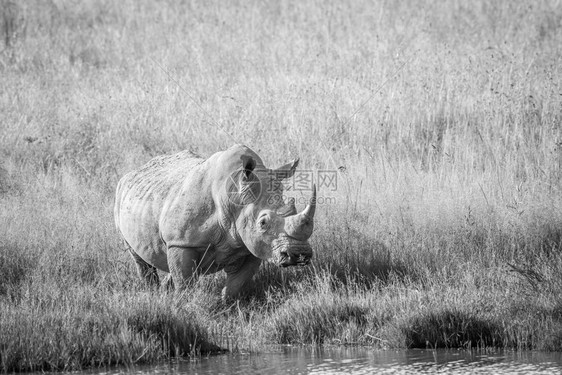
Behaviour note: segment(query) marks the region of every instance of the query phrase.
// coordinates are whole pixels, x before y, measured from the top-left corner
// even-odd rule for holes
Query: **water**
[[[562,353],[518,352],[507,352],[503,351],[489,352],[445,350],[415,350],[383,351],[364,348],[303,348],[285,347],[278,350],[257,354],[244,354],[211,356],[189,361],[178,360],[152,366],[118,369],[96,373],[100,375],[133,374],[236,374],[244,375],[253,374],[273,375],[278,374],[400,374],[438,373],[457,374],[562,374]]]

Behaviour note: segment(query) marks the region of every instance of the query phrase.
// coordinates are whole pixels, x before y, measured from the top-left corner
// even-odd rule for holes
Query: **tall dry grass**
[[[561,70],[562,10],[556,1],[390,2],[355,1],[351,3],[275,1],[235,3],[211,2],[85,1],[79,6],[71,2],[5,1],[1,1],[0,103],[0,368],[4,371],[78,368],[145,361],[214,348],[210,342],[234,350],[258,350],[268,343],[301,343],[362,344],[380,347],[441,346],[456,347],[485,346],[562,350],[561,161]],[[317,255],[308,269],[280,270],[265,264],[255,279],[253,297],[229,308],[219,303],[222,274],[203,278],[188,295],[170,296],[137,287],[134,267],[120,246],[111,218],[113,191],[120,176],[158,154],[190,149],[205,156],[239,141],[257,151],[270,166],[300,156],[303,170],[337,170],[337,189],[321,188],[318,195],[331,200],[319,208],[313,243]]]

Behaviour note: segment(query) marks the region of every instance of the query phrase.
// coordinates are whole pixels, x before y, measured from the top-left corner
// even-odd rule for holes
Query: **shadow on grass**
[[[202,354],[222,353],[224,350],[207,340],[206,333],[201,327],[190,322],[196,320],[183,317],[181,319],[165,312],[142,309],[133,312],[127,319],[128,326],[135,332],[141,334],[146,340],[154,340],[159,343],[161,350],[170,357],[179,356],[190,356]]]
[[[384,283],[396,278],[400,279],[407,278],[412,279],[416,276],[409,271],[404,262],[393,256],[390,248],[381,242],[356,232],[354,243],[335,251],[331,246],[339,246],[332,238],[325,238],[317,239],[314,248],[314,257],[310,265],[302,267],[295,267],[281,268],[272,263],[263,263],[259,271],[254,278],[254,283],[248,288],[248,294],[262,300],[273,290],[281,290],[289,294],[294,292],[300,283],[312,281],[319,275],[331,274],[330,280],[334,289],[347,286],[372,288],[374,284]]]
[[[20,284],[33,272],[37,262],[27,252],[10,245],[0,246],[0,296],[6,295],[12,298],[17,298],[19,294]]]
[[[467,312],[459,311],[446,310],[442,311],[430,311],[425,314],[414,318],[408,326],[402,328],[410,347],[417,348],[457,348],[488,347],[499,347],[503,346],[503,341],[502,328],[497,324],[491,321],[487,321],[474,316]]]

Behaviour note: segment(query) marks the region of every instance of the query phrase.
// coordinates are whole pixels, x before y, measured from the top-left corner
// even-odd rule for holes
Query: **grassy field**
[[[562,351],[562,8],[559,1],[353,1],[348,3],[312,1],[102,1],[0,1],[0,371],[59,370],[146,362],[226,348],[232,351],[258,351],[269,344],[356,344],[384,348],[435,347],[494,347]],[[113,192],[120,176],[156,155],[190,149],[205,156],[242,142],[257,151],[269,167],[300,157],[303,171],[337,170],[337,189],[321,188],[315,233],[311,240],[316,256],[308,268],[281,270],[266,263],[256,277],[251,296],[230,307],[220,304],[223,273],[202,278],[189,293],[177,294],[143,289],[113,225]]]

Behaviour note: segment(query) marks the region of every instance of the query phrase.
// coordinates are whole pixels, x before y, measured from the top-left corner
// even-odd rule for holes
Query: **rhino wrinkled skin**
[[[140,276],[151,284],[159,285],[158,270],[169,272],[174,287],[184,288],[194,276],[204,273],[211,273],[224,269],[227,275],[226,285],[222,293],[223,299],[236,298],[258,269],[262,260],[273,260],[281,266],[303,265],[309,263],[313,252],[307,241],[312,233],[315,208],[315,187],[310,202],[301,213],[297,213],[293,201],[283,202],[281,179],[292,178],[298,163],[298,159],[275,170],[267,169],[258,155],[246,146],[236,145],[204,159],[189,151],[185,151],[172,155],[156,157],[140,168],[125,175],[118,183],[114,212],[116,225],[126,243],[135,262]]]

